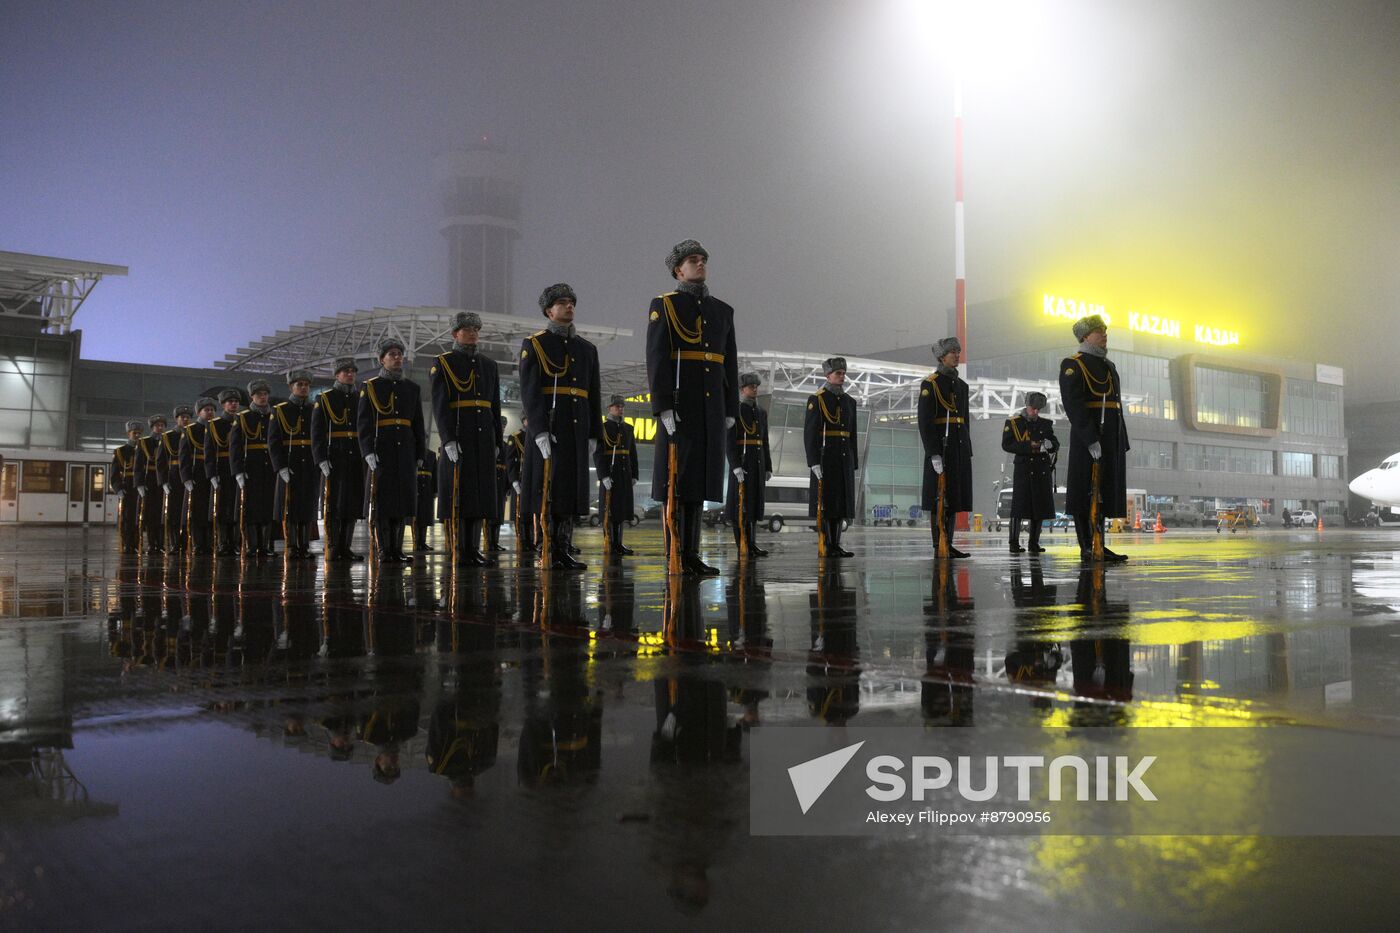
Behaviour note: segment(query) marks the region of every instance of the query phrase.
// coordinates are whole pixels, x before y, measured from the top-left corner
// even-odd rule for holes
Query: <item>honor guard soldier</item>
[[[610,399],[606,419],[602,425],[601,436],[602,442],[595,451],[594,460],[599,482],[600,519],[603,524],[606,554],[631,555],[635,552],[622,543],[622,524],[632,519],[634,512],[633,485],[640,479],[634,427],[623,420],[625,401],[623,395],[613,394]]]
[[[729,460],[731,470],[725,502],[725,518],[732,526],[736,543],[741,553],[751,557],[767,556],[768,552],[757,545],[755,535],[756,525],[763,517],[765,505],[765,485],[773,473],[769,443],[768,414],[757,403],[760,376],[749,371],[740,376],[740,402],[737,420],[730,433]]]
[[[655,436],[652,497],[666,504],[665,527],[671,571],[712,576],[720,571],[700,561],[701,514],[705,500],[720,501],[724,492],[729,431],[734,426],[738,408],[737,354],[733,308],[709,294],[706,282],[709,255],[699,242],[689,238],[676,245],[666,259],[668,268],[676,282],[676,290],[651,300],[647,333],[647,369],[653,411],[663,427]]]
[[[127,442],[114,449],[110,469],[111,484],[118,498],[118,538],[121,551],[124,555],[136,555],[139,549],[139,496],[136,490],[137,486],[135,465],[137,450],[142,434],[143,424],[138,419],[126,422]]]
[[[162,433],[156,457],[157,475],[164,498],[164,528],[163,535],[167,550],[172,553],[181,553],[185,550],[187,497],[185,488],[180,478],[179,463],[179,452],[186,432],[192,419],[193,409],[188,405],[176,405],[173,411],[175,427]]]
[[[1003,431],[1002,450],[1014,454],[1014,466],[1010,523],[1009,549],[1012,554],[1023,553],[1019,541],[1020,523],[1023,519],[1030,520],[1028,551],[1036,555],[1045,551],[1039,544],[1043,521],[1055,519],[1056,511],[1054,493],[1055,456],[1058,452],[1059,442],[1054,433],[1052,421],[1039,414],[1047,405],[1047,397],[1038,391],[1027,394],[1025,409],[1006,420]]]
[[[496,485],[497,499],[493,518],[488,519],[486,527],[487,535],[487,553],[500,553],[506,550],[500,543],[500,534],[507,500],[512,491],[507,460],[507,451],[504,433],[508,420],[503,416],[499,418],[502,442],[498,448],[496,463]]]
[[[360,451],[369,470],[367,504],[371,529],[376,539],[377,555],[381,561],[407,563],[413,560],[403,552],[403,526],[416,515],[417,469],[426,454],[426,435],[419,385],[403,375],[405,345],[391,336],[380,341],[378,350],[381,367],[379,374],[367,380],[361,388],[357,416]]]
[[[274,517],[282,522],[286,557],[294,559],[309,559],[313,557],[310,549],[311,531],[317,517],[320,474],[315,466],[311,434],[313,407],[310,401],[311,372],[295,369],[286,377],[291,397],[273,408],[267,432],[270,459],[277,476]]]
[[[804,430],[804,443],[807,463],[811,472],[809,483],[809,516],[817,519],[819,556],[851,557],[853,553],[839,546],[843,520],[853,519],[856,496],[855,473],[858,469],[858,431],[855,400],[845,392],[846,360],[840,356],[824,360],[826,384],[808,399]]]
[[[324,480],[323,515],[326,526],[326,554],[330,561],[361,561],[364,557],[353,552],[351,546],[356,523],[365,516],[364,462],[360,452],[356,427],[357,405],[355,379],[357,368],[354,358],[336,359],[333,385],[319,396],[311,420],[312,453]]]
[[[213,505],[212,512],[218,539],[217,555],[222,556],[235,556],[238,551],[240,535],[240,498],[232,467],[231,451],[232,433],[241,401],[241,394],[237,389],[228,388],[219,392],[218,401],[222,409],[220,416],[210,421],[205,436],[205,454],[204,467],[212,489]]]
[[[968,558],[968,554],[954,547],[953,540],[957,513],[972,510],[972,447],[968,431],[970,426],[968,385],[957,374],[962,348],[956,337],[947,337],[932,346],[937,365],[935,372],[922,381],[918,400],[917,417],[924,453],[921,507],[930,514],[935,558]]]
[[[530,502],[538,507],[542,568],[583,570],[587,567],[570,552],[575,515],[588,514],[590,503],[589,460],[597,445],[601,422],[600,375],[596,346],[576,334],[573,322],[577,298],[571,286],[560,282],[545,289],[538,300],[542,312],[549,320],[547,327],[522,341],[518,379],[530,437],[525,464],[525,482]]]
[[[164,496],[160,483],[157,465],[157,457],[167,422],[163,414],[154,414],[147,421],[152,432],[138,441],[135,461],[135,470],[137,478],[137,492],[141,501],[140,528],[146,540],[146,554],[163,553],[163,512]]]
[[[1107,324],[1100,315],[1090,315],[1073,322],[1073,335],[1080,341],[1079,352],[1061,362],[1059,381],[1062,403],[1071,426],[1067,482],[1066,509],[1074,518],[1083,561],[1121,562],[1128,559],[1103,547],[1103,519],[1126,516],[1126,454],[1130,447],[1122,412],[1120,379],[1115,364],[1107,358]]]
[[[231,469],[240,494],[245,557],[269,557],[273,555],[273,525],[275,510],[276,475],[269,452],[268,439],[272,411],[269,401],[271,388],[265,379],[257,379],[249,383],[248,390],[251,401],[248,408],[238,413],[234,420],[229,443]]]
[[[502,444],[500,387],[497,362],[478,350],[482,318],[474,312],[458,312],[453,323],[453,349],[437,357],[430,374],[433,415],[441,441],[443,475],[440,488],[449,498],[440,504],[439,512],[451,529],[455,564],[466,566],[494,566],[495,559],[481,552],[483,522],[498,521],[500,512],[497,488],[497,457]]]
[[[526,501],[523,484],[527,439],[527,420],[522,420],[522,428],[507,439],[505,456],[508,480],[510,484],[510,504],[509,513],[519,549],[523,554],[535,551],[535,511]]]
[[[434,549],[427,542],[427,534],[430,527],[443,517],[434,514],[439,504],[439,458],[433,450],[425,449],[424,457],[416,470],[417,492],[416,510],[411,527],[414,552],[430,552]]]
[[[213,398],[201,397],[195,404],[196,420],[185,429],[178,448],[178,476],[186,494],[186,526],[191,548],[195,556],[208,556],[212,554],[211,497],[212,488],[205,467],[205,447],[209,423],[214,417],[217,405]]]

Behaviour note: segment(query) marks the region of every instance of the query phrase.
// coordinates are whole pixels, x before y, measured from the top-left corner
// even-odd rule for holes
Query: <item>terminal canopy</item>
[[[61,335],[70,333],[75,313],[103,276],[127,276],[128,267],[12,252],[0,251],[0,315],[42,320],[43,333]]]

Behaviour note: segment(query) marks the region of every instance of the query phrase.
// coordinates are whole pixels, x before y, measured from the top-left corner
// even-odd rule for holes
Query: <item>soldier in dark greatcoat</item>
[[[240,497],[232,469],[231,446],[233,428],[241,402],[241,395],[238,390],[230,388],[221,391],[217,397],[222,410],[219,417],[211,420],[205,433],[205,454],[204,467],[211,486],[213,501],[212,512],[217,531],[219,556],[235,556],[238,551],[240,536]]]
[[[437,514],[440,482],[439,471],[439,458],[433,450],[425,448],[424,457],[417,469],[417,492],[416,511],[412,521],[412,529],[413,551],[418,552],[429,552],[434,549],[427,542],[428,529],[442,517]],[[450,467],[444,458],[443,463]]]
[[[154,414],[147,420],[152,433],[139,439],[136,446],[135,469],[137,480],[137,492],[141,502],[140,527],[146,541],[146,554],[162,553],[164,549],[164,535],[163,516],[164,494],[160,483],[157,464],[157,456],[167,423],[165,416],[161,414]]]
[[[482,320],[475,312],[459,312],[453,321],[453,349],[436,357],[430,376],[433,413],[441,443],[442,460],[439,488],[446,499],[439,505],[439,515],[451,529],[457,565],[493,566],[496,559],[481,552],[483,523],[499,521],[500,509],[497,488],[497,456],[503,444],[498,363],[477,349]]]
[[[137,450],[142,434],[143,424],[138,420],[130,420],[126,425],[128,441],[114,449],[109,471],[111,486],[117,497],[119,546],[124,555],[135,555],[139,548],[139,499],[135,466]]]
[[[322,476],[315,466],[311,430],[314,409],[310,401],[311,372],[303,370],[294,370],[286,376],[291,396],[274,407],[268,429],[268,444],[272,464],[277,473],[275,517],[282,522],[286,556],[293,559],[311,559],[310,543],[319,508],[319,482]]]
[[[696,241],[690,238],[676,245],[667,258],[667,267],[676,282],[676,289],[651,300],[647,333],[647,369],[652,408],[662,427],[655,435],[652,497],[668,505],[673,470],[675,474],[674,510],[669,509],[665,524],[668,550],[679,543],[680,570],[690,574],[713,575],[720,572],[700,559],[701,517],[705,500],[721,502],[724,492],[729,430],[733,428],[738,411],[738,370],[733,307],[710,295],[706,282],[709,253]]]
[[[602,442],[595,451],[594,460],[599,482],[599,515],[604,529],[606,553],[630,556],[634,551],[623,544],[622,525],[633,518],[634,510],[633,486],[640,479],[634,427],[623,420],[625,397],[614,393],[610,398],[607,417],[602,427],[601,436]]]
[[[268,431],[272,410],[269,403],[270,387],[265,379],[257,379],[249,383],[250,406],[235,416],[229,442],[231,469],[240,493],[245,557],[269,557],[273,555],[273,530],[276,475],[268,450]]]
[[[1095,560],[1094,547],[1096,538],[1101,540],[1103,519],[1126,516],[1126,455],[1130,446],[1122,409],[1121,383],[1115,364],[1107,358],[1107,323],[1097,314],[1078,319],[1073,326],[1074,337],[1080,341],[1079,351],[1061,362],[1059,379],[1062,403],[1071,426],[1066,487],[1066,510],[1074,517],[1083,561]],[[1124,562],[1127,558],[1103,547],[1103,560],[1110,562]]]
[[[740,376],[740,402],[738,419],[730,432],[729,449],[730,477],[726,494],[725,517],[733,529],[736,545],[747,548],[747,555],[751,557],[767,556],[768,552],[757,545],[755,534],[757,523],[763,518],[765,506],[765,485],[773,471],[769,444],[768,413],[757,404],[758,390],[761,380],[756,373],[748,372]],[[741,528],[739,504],[743,500],[743,519]]]
[[[935,556],[939,558],[968,558],[968,554],[952,546],[957,513],[972,510],[972,447],[970,439],[969,389],[957,372],[962,347],[956,337],[939,340],[932,349],[937,362],[936,371],[922,381],[918,402],[917,417],[924,453],[921,507],[930,514]]]
[[[175,427],[162,433],[156,454],[157,476],[164,498],[163,535],[167,551],[171,553],[181,553],[185,550],[186,538],[186,491],[179,477],[179,451],[185,433],[192,419],[193,410],[191,406],[182,404],[175,407],[173,413]]]
[[[545,289],[538,302],[549,322],[547,327],[522,341],[519,372],[520,390],[530,438],[525,465],[525,484],[531,502],[538,504],[542,542],[547,549],[550,565],[557,569],[587,569],[569,553],[575,516],[588,514],[590,501],[589,460],[595,449],[601,428],[600,373],[596,346],[576,334],[573,323],[577,298],[571,287],[561,282]],[[543,495],[548,477],[548,496]]]
[[[1023,553],[1019,541],[1020,522],[1025,519],[1030,521],[1029,550],[1033,555],[1045,551],[1039,544],[1043,521],[1053,519],[1056,513],[1054,494],[1054,459],[1059,447],[1051,420],[1040,415],[1047,402],[1046,396],[1039,392],[1030,392],[1024,409],[1006,420],[1003,431],[1002,450],[1015,455],[1014,465],[1009,547],[1012,554]]]
[[[844,520],[852,520],[855,515],[856,489],[855,473],[859,468],[859,453],[856,402],[845,391],[846,360],[839,356],[824,361],[826,385],[808,398],[804,429],[804,448],[811,476],[809,483],[809,517],[820,519],[818,528],[819,544],[827,556],[848,557],[855,555],[839,545]]]
[[[358,369],[353,357],[336,359],[333,385],[319,396],[311,420],[311,435],[313,455],[325,483],[322,507],[326,530],[326,554],[331,561],[358,561],[364,558],[352,551],[351,546],[356,523],[365,516],[364,462],[360,452],[356,425],[357,409],[355,378]]]
[[[367,492],[367,505],[380,560],[387,563],[413,561],[403,551],[403,526],[416,515],[417,469],[426,454],[426,435],[419,385],[403,375],[405,345],[395,337],[381,340],[379,347],[380,373],[365,382],[360,392],[357,419],[360,449],[370,473]]]
[[[528,502],[523,484],[528,441],[527,434],[527,420],[523,419],[521,429],[508,437],[505,446],[505,461],[510,490],[510,499],[508,512],[517,541],[517,545],[522,554],[535,551],[535,510]]]
[[[178,450],[178,475],[187,497],[187,531],[194,556],[209,556],[212,552],[212,495],[212,488],[205,467],[205,447],[209,423],[214,417],[217,405],[213,398],[201,397],[195,404],[196,420],[185,429]]]

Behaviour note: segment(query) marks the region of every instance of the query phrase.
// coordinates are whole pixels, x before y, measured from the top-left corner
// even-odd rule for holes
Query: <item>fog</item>
[[[674,241],[694,235],[712,252],[711,289],[737,307],[741,347],[853,354],[940,337],[953,294],[952,73],[946,15],[911,16],[908,1],[657,4],[631,2],[393,3],[10,3],[0,4],[0,178],[0,248],[130,265],[131,277],[104,282],[78,317],[86,357],[201,366],[278,327],[361,307],[446,303],[447,265],[432,158],[485,137],[519,156],[525,175],[523,233],[516,250],[515,313],[535,317],[538,291],[561,279],[578,289],[580,320],[644,330],[646,302],[670,282],[662,259]],[[1349,397],[1397,397],[1390,326],[1400,292],[1400,54],[1400,5],[1389,3],[1077,1],[1014,5],[968,52],[964,67],[968,297],[973,304],[1021,289],[1090,294],[1168,311],[1191,308],[1239,325],[1244,350],[1345,366]],[[604,360],[640,359],[640,338],[609,346]]]

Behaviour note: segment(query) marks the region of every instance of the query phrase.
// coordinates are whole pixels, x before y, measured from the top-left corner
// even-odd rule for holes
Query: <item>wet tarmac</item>
[[[854,528],[843,541],[857,556],[818,567],[810,532],[765,536],[772,556],[739,567],[726,531],[706,532],[707,556],[725,572],[708,579],[666,578],[654,522],[628,533],[637,556],[605,563],[596,531],[578,533],[588,571],[541,573],[504,554],[500,568],[451,571],[439,550],[406,567],[117,557],[110,530],[6,529],[0,533],[0,927],[71,929],[661,928],[1003,927],[1145,929],[1391,926],[1400,843],[1393,838],[1149,837],[766,838],[749,836],[747,751],[755,729],[781,725],[1310,727],[1391,738],[1400,732],[1400,539],[1386,532],[1123,535],[1111,544],[1133,560],[1105,571],[1084,570],[1062,535],[1040,559],[1010,556],[1001,537],[976,537],[971,561],[933,563],[926,532]],[[1248,794],[1262,807],[1282,774],[1263,774]]]

